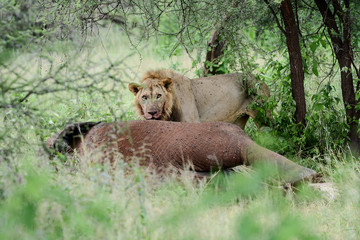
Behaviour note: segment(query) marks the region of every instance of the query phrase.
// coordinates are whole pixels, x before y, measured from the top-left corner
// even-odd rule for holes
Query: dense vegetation
[[[291,1],[299,28],[301,53],[303,66],[306,109],[306,122],[300,127],[295,115],[297,104],[293,97],[289,53],[286,36],[281,29],[285,20],[281,14],[280,1],[128,1],[44,1],[29,0],[20,2],[0,0],[0,231],[0,239],[116,239],[319,239],[359,239],[360,235],[360,165],[359,158],[350,151],[350,125],[359,119],[349,120],[342,93],[342,72],[350,70],[337,63],[331,38],[332,31],[327,32],[322,16],[315,3],[320,1]],[[254,74],[271,88],[271,97],[264,106],[255,106],[259,112],[257,123],[264,124],[260,131],[251,119],[245,130],[258,143],[322,173],[326,181],[333,184],[335,192],[322,193],[304,184],[294,193],[286,192],[275,182],[269,180],[271,169],[247,169],[232,175],[217,174],[209,181],[196,181],[186,173],[179,177],[171,176],[160,179],[147,173],[142,169],[134,169],[134,175],[125,175],[121,165],[114,169],[92,163],[89,159],[68,159],[60,155],[50,160],[42,147],[44,140],[70,122],[133,120],[132,97],[127,88],[127,83],[135,81],[148,69],[171,68],[190,77],[202,75],[204,65],[215,74],[239,71]],[[350,10],[353,86],[358,86],[358,55],[360,30],[358,24],[359,4],[339,1],[343,9]],[[224,42],[220,57],[211,62],[206,58],[206,52],[213,47],[206,44],[214,29],[220,32],[218,40]],[[345,29],[341,13],[337,12],[339,32]],[[271,118],[266,117],[266,110],[271,110]],[[329,7],[335,13],[338,5]],[[352,108],[359,110],[359,104],[354,104]],[[356,102],[360,98],[356,90]]]

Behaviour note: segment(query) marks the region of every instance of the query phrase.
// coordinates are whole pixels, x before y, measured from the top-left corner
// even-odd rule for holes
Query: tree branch
[[[276,15],[276,13],[272,7],[271,7],[269,2],[268,0],[264,0],[264,1],[267,5],[274,17],[274,19],[278,27],[284,35],[286,35],[286,31],[284,29],[281,25]]]
[[[336,22],[334,14],[333,14],[329,8],[328,4],[323,0],[315,0],[315,2],[323,18],[323,21],[326,27],[327,27],[328,33],[333,43],[334,51],[335,49],[335,54],[338,54],[340,50],[340,47],[343,46],[343,42],[339,35],[340,35],[340,32]],[[341,55],[336,58],[341,59]]]
[[[345,21],[344,16],[344,12],[341,6],[337,0],[332,0],[332,3],[334,7],[334,12],[339,18],[343,23]]]

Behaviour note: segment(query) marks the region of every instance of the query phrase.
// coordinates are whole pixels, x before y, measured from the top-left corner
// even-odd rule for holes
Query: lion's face
[[[160,80],[152,78],[149,78],[144,80],[142,85],[134,83],[129,84],[129,89],[135,96],[135,100],[136,108],[140,115],[144,117],[147,120],[168,120],[171,113],[172,101],[172,96],[170,92],[172,89],[172,80],[168,78]]]

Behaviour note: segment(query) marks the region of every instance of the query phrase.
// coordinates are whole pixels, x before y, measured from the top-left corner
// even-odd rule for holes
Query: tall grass
[[[48,158],[29,153],[25,158],[13,160],[21,163],[18,172],[21,177],[20,183],[16,185],[8,174],[15,174],[4,163],[0,165],[1,184],[0,217],[0,239],[219,239],[357,239],[360,235],[358,225],[360,216],[359,212],[360,190],[359,163],[355,162],[342,165],[328,175],[327,180],[333,182],[338,192],[334,199],[305,185],[300,187],[295,193],[285,193],[276,185],[266,181],[268,170],[258,169],[250,175],[241,173],[216,177],[209,183],[202,181],[195,181],[189,176],[159,178],[137,168],[132,175],[125,175],[121,165],[114,170],[94,164],[62,163],[58,158],[50,162]],[[58,168],[54,171],[54,163]]]

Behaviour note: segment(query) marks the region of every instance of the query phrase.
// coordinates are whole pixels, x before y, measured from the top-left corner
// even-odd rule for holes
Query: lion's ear
[[[165,78],[167,79],[163,79],[162,82],[162,83],[166,90],[170,91],[171,90],[173,86],[173,82],[171,78]]]
[[[142,89],[142,86],[140,84],[134,83],[130,83],[128,86],[129,90],[135,95]]]

